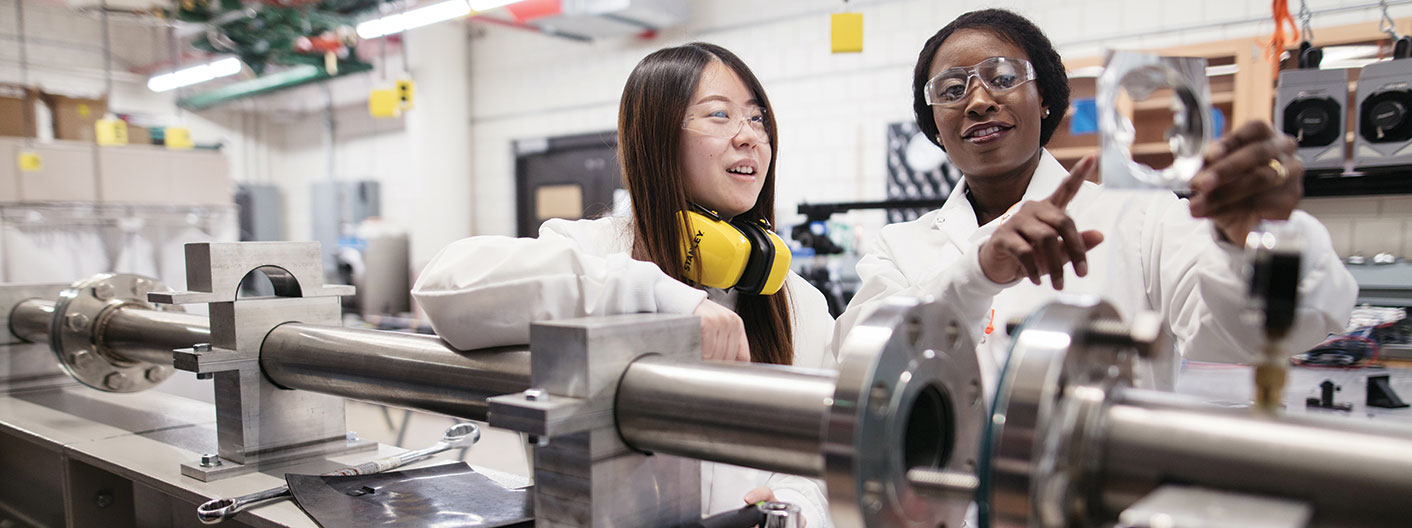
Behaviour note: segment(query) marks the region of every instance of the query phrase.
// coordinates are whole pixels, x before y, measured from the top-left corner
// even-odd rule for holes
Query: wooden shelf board
[[[1100,148],[1096,145],[1092,146],[1084,146],[1062,147],[1049,149],[1049,151],[1056,159],[1074,159],[1079,158],[1090,153],[1097,153]],[[1131,150],[1135,155],[1145,155],[1170,154],[1170,148],[1168,144],[1164,142],[1152,142],[1150,143],[1141,143],[1133,146]]]

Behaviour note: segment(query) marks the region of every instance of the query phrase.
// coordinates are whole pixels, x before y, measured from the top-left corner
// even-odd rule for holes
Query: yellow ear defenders
[[[791,261],[791,252],[783,240],[773,232],[766,219],[723,221],[715,212],[693,204],[693,210],[684,211],[688,229],[683,245],[683,268],[688,278],[696,280],[698,271],[700,283],[705,286],[724,289],[733,288],[743,293],[758,295],[773,295],[783,286]]]

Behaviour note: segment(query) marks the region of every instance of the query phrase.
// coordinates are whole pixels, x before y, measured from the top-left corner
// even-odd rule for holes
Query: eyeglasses
[[[767,113],[763,107],[752,105],[743,106],[719,101],[713,101],[688,107],[682,128],[711,136],[721,138],[730,138],[736,136],[747,123],[757,136],[768,143],[769,135],[766,127]]]
[[[1002,57],[992,57],[970,67],[954,67],[941,72],[929,80],[924,88],[924,96],[928,105],[937,106],[957,106],[967,99],[971,92],[970,77],[975,77],[994,95],[1006,93],[1035,78],[1035,70],[1030,62],[1022,59]]]

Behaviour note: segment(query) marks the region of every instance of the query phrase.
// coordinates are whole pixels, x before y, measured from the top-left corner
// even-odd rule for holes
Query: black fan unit
[[[1342,122],[1343,109],[1336,101],[1327,97],[1298,99],[1284,108],[1283,131],[1296,139],[1300,148],[1328,146],[1337,140],[1344,129]]]
[[[1359,134],[1366,140],[1372,143],[1385,143],[1405,141],[1412,139],[1412,92],[1405,90],[1389,90],[1374,94],[1363,101],[1360,106],[1361,117]]]

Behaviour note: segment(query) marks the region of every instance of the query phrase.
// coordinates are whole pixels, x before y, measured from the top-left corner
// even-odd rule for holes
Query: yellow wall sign
[[[857,53],[863,51],[863,18],[861,13],[836,13],[831,15],[831,31],[832,53]]]
[[[36,172],[42,170],[42,161],[40,156],[37,152],[31,151],[21,151],[18,155],[18,166],[20,171],[25,172]]]

